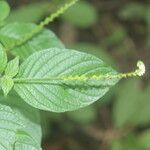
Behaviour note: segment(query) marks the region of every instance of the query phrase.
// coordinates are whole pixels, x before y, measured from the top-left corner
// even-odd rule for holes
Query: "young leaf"
[[[86,106],[92,103],[102,97],[109,89],[111,87],[119,80],[117,79],[112,79],[106,78],[108,79],[93,80],[95,76],[115,75],[116,71],[114,70],[99,59],[89,54],[78,52],[73,50],[53,48],[54,49],[49,49],[39,52],[37,52],[32,55],[21,65],[19,73],[16,79],[14,79],[15,85],[15,89],[20,96],[28,103],[33,106],[40,109],[47,110],[55,112],[61,112],[73,110]],[[84,81],[86,77],[93,77],[93,79]],[[73,78],[78,80],[72,80]]]
[[[7,55],[2,45],[0,43],[0,74],[4,71],[7,64]]]
[[[3,76],[0,81],[0,85],[3,91],[5,96],[7,96],[7,95],[13,87],[14,85],[13,79],[11,77],[7,76]]]
[[[10,8],[7,2],[3,0],[0,0],[0,22],[4,20],[4,19],[8,17],[10,10]]]
[[[8,63],[5,71],[5,75],[6,75],[12,78],[17,75],[17,74],[19,70],[19,57],[16,57],[16,58],[12,60],[9,62]]]
[[[64,48],[64,46],[52,31],[45,29],[42,31],[30,40],[20,46],[17,47],[11,50],[10,52],[15,55],[20,57],[20,59],[24,59],[31,55],[32,53],[45,49],[56,47],[60,48]],[[37,25],[30,23],[12,23],[8,24],[0,29],[0,42],[4,44],[7,49],[13,45],[19,40],[23,38],[26,34],[30,34],[37,26]]]

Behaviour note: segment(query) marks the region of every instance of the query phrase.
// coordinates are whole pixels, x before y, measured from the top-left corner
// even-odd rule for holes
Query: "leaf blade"
[[[4,98],[0,92],[0,133],[1,131],[0,138],[0,148],[2,147],[6,150],[10,150],[17,149],[18,147],[18,142],[21,146],[22,145],[25,143],[33,148],[35,149],[33,150],[42,150],[40,149],[41,137],[41,131],[38,119],[38,111],[32,108],[28,105],[27,105],[22,101],[20,101],[20,98],[13,92],[11,92],[9,96]],[[26,150],[25,147],[22,147],[22,150]],[[31,115],[32,112],[32,117]],[[31,118],[33,117],[34,119]]]
[[[3,46],[0,44],[0,73],[4,73],[2,72],[4,71],[7,64],[7,56]]]
[[[37,51],[38,51],[49,48],[54,47],[64,48],[64,46],[54,33],[52,31],[45,29],[43,29],[43,30],[31,39],[25,43],[20,46],[16,47],[15,48],[10,50],[10,51],[13,55],[18,56],[23,60],[25,59],[33,53]],[[33,31],[33,30],[38,26],[32,23],[20,23],[14,22],[16,23],[10,23],[0,29],[0,41],[9,51],[9,47],[11,47],[19,40],[23,38],[24,38],[25,35]]]
[[[17,74],[19,70],[19,57],[16,57],[16,58],[12,60],[9,62],[8,63],[5,71],[5,75],[6,75],[12,78],[17,75]]]
[[[7,18],[9,14],[10,10],[10,8],[7,2],[5,1],[0,1],[0,22]]]
[[[64,81],[62,83],[67,85],[59,85],[58,83],[54,84],[43,82],[42,84],[36,83],[29,84],[23,83],[15,83],[15,89],[20,96],[28,103],[33,106],[37,108],[57,112],[61,112],[73,110],[86,106],[92,103],[97,100],[105,94],[109,89],[112,86],[119,80],[118,79],[114,79],[110,80],[90,81],[78,82],[72,83]],[[79,76],[83,75],[90,76],[102,74],[117,74],[111,67],[107,66],[104,62],[97,58],[91,55],[79,52],[73,50],[53,48],[53,49],[46,50],[39,52],[35,53],[31,56],[21,65],[19,74],[18,74],[17,78],[23,78],[30,79],[28,78],[36,79],[40,78],[44,79],[50,77],[54,77],[75,76]],[[85,84],[87,86],[82,86]]]
[[[3,91],[5,96],[8,96],[6,95],[10,92],[14,85],[13,79],[8,76],[3,76],[0,80],[0,85]]]

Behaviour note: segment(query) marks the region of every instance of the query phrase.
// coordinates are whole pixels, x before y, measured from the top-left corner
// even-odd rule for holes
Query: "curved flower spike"
[[[138,61],[137,64],[138,69],[136,70],[136,74],[139,76],[143,76],[145,73],[146,68],[145,70],[145,65],[142,61]]]

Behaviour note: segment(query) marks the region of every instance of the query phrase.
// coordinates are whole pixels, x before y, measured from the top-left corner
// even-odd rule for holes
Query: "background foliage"
[[[109,64],[122,71],[127,71],[132,69],[138,59],[142,59],[145,63],[147,67],[147,72],[144,78],[138,79],[125,80],[115,87],[112,88],[101,100],[90,106],[73,112],[58,114],[41,111],[42,121],[41,119],[44,134],[43,141],[43,149],[45,150],[54,149],[52,150],[74,149],[85,150],[83,149],[96,150],[145,150],[150,150],[150,83],[149,68],[150,64],[150,6],[149,1],[113,0],[103,1],[105,0],[85,0],[77,4],[70,9],[63,15],[53,23],[47,26],[57,34],[68,48],[75,48],[85,52],[93,54],[102,59]],[[18,0],[14,1],[9,1],[13,9],[8,21],[33,22],[37,23],[45,17],[49,12],[54,10],[58,1],[22,0]],[[39,130],[36,122],[33,126],[36,126],[34,133],[31,133],[34,137],[37,130]],[[43,31],[45,35],[49,31]],[[35,41],[30,41],[36,45]],[[60,42],[60,47],[64,47],[63,46]],[[47,47],[48,42],[44,45]],[[14,52],[18,52],[17,48]],[[15,106],[13,111],[16,111]]]

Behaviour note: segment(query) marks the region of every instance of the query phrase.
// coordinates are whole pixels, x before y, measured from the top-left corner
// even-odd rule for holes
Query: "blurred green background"
[[[107,93],[102,99],[90,106],[77,111],[60,114],[51,113],[42,111],[41,114],[42,118],[43,138],[43,150],[150,150],[150,74],[150,1],[148,0],[81,0],[64,14],[49,25],[47,27],[55,32],[68,48],[73,48],[77,50],[86,52],[95,55],[111,65],[120,72],[124,72],[133,70],[136,64],[137,60],[142,59],[146,65],[147,71],[145,76],[141,78],[127,79],[120,82]],[[59,6],[66,2],[66,0],[14,0],[16,1],[8,1],[12,7],[12,11],[8,21],[33,22],[38,23]]]

